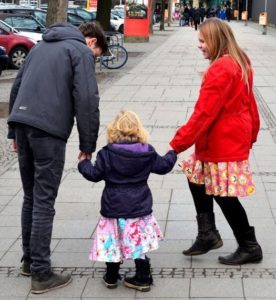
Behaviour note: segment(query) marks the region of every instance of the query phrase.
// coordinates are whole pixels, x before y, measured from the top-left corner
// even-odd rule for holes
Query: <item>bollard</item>
[[[245,21],[244,25],[247,26],[248,24],[248,11],[244,11],[243,10],[241,19]]]
[[[262,34],[265,35],[267,34],[267,30],[268,18],[267,12],[262,12],[261,14],[260,12],[259,19],[259,24],[262,25],[263,25],[263,30]]]

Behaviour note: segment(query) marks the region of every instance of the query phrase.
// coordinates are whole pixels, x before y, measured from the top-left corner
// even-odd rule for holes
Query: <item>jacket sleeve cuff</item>
[[[12,129],[9,125],[7,137],[9,139],[15,139],[15,131],[13,127]]]
[[[178,148],[172,140],[169,144],[169,145],[174,149],[170,151],[174,151],[174,152],[176,155],[180,153],[182,151],[179,149]]]
[[[81,174],[83,170],[83,169],[87,163],[88,160],[87,159],[80,161],[78,164],[78,169]]]

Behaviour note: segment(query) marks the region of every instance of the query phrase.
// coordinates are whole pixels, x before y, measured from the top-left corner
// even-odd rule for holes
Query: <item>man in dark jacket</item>
[[[24,198],[22,210],[22,237],[23,255],[22,274],[28,276],[32,275],[32,292],[38,294],[66,285],[71,282],[71,276],[67,274],[56,274],[51,271],[50,252],[50,246],[53,222],[55,211],[54,206],[64,167],[66,142],[71,132],[75,116],[79,135],[79,156],[84,155],[91,160],[91,153],[95,151],[99,125],[99,102],[98,89],[95,74],[94,58],[107,49],[106,39],[102,30],[96,23],[86,23],[77,28],[67,23],[56,23],[46,30],[40,43],[30,51],[23,66],[19,71],[12,88],[10,98],[10,115],[8,119],[9,129],[8,138],[13,139],[14,150],[18,152],[18,159],[24,194]]]

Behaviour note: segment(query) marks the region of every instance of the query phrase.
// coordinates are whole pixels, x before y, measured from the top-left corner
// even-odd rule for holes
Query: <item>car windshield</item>
[[[120,10],[113,9],[112,12],[113,14],[121,18],[124,18],[124,12],[122,11],[118,11]]]
[[[77,24],[79,24],[83,23],[83,19],[82,18],[77,16],[77,15],[72,14],[68,14],[68,20],[72,23]]]
[[[36,30],[38,26],[41,26],[33,19],[24,17],[20,17],[16,16],[18,17],[9,17],[5,19],[6,22],[12,26],[18,28],[23,28]]]
[[[9,32],[18,33],[18,29],[17,31],[16,29],[12,27],[0,20],[0,28],[4,29],[4,30]]]
[[[34,11],[35,18],[42,24],[45,26],[46,24],[46,19],[47,13],[42,11]]]
[[[91,14],[89,12],[79,9],[77,10],[77,14],[87,21],[90,21],[92,18]]]

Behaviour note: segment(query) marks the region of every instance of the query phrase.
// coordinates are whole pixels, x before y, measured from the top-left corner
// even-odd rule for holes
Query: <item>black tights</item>
[[[239,235],[250,230],[250,227],[246,213],[238,198],[236,197],[224,197],[207,195],[205,191],[205,185],[199,185],[191,183],[188,180],[190,191],[191,191],[197,213],[198,214],[202,213],[213,212],[213,198],[220,207],[235,236]]]

